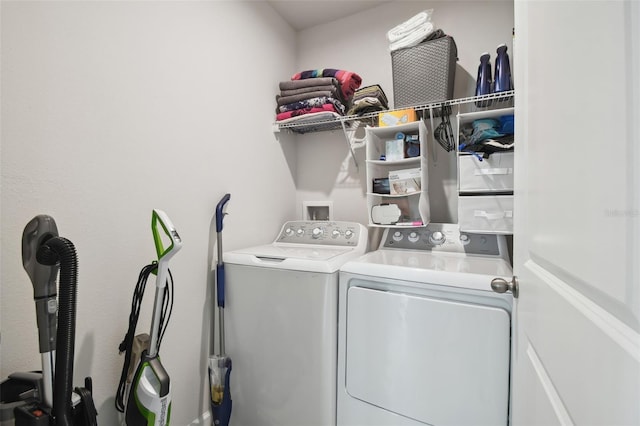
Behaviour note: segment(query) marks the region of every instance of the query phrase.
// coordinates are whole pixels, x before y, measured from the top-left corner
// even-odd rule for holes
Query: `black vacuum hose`
[[[40,263],[50,266],[60,262],[60,274],[58,296],[58,320],[53,407],[53,411],[57,426],[68,426],[72,425],[71,402],[73,387],[74,346],[75,338],[76,312],[77,278],[77,257],[75,248],[72,242],[62,237],[54,237],[44,242],[37,252],[36,259]]]

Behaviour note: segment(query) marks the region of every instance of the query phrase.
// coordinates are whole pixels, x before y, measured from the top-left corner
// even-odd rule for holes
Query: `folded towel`
[[[338,85],[338,80],[330,75],[329,77],[319,78],[312,80],[297,80],[293,81],[293,79],[289,81],[284,81],[279,83],[279,90],[288,90],[297,89],[305,87],[325,85]]]
[[[388,104],[382,101],[380,98],[376,97],[365,97],[353,102],[353,106],[359,105],[363,103],[375,103],[380,105],[386,108],[388,108]]]
[[[388,104],[388,100],[385,93],[380,85],[376,84],[377,85],[372,85],[361,88],[354,93],[353,100],[354,105],[358,100],[366,98],[374,97],[379,99],[381,103],[387,106]]]
[[[326,125],[326,121],[335,119],[341,116],[335,112],[325,111],[310,113],[281,120],[278,120],[278,123],[283,124],[295,123],[299,125],[304,124],[304,128],[297,129],[297,132],[304,133],[322,130],[327,130]]]
[[[353,106],[348,110],[347,115],[362,115],[371,112],[387,110],[388,106],[382,104],[378,98],[372,97],[367,97],[354,102]]]
[[[338,91],[339,86],[335,85],[322,85],[320,86],[314,86],[304,87],[297,89],[289,89],[281,90],[280,95],[283,97],[288,96],[292,96],[311,92],[318,91]]]
[[[393,51],[403,48],[411,47],[417,45],[430,35],[434,30],[433,24],[430,22],[422,24],[409,33],[404,37],[390,44],[389,49]]]
[[[318,97],[304,100],[284,105],[278,107],[278,113],[308,108],[317,107],[321,107],[325,104],[332,104],[335,108],[336,112],[344,115],[346,108],[341,102],[334,98],[323,96],[322,97]]]
[[[307,114],[322,112],[332,112],[337,113],[334,106],[330,104],[325,104],[320,107],[313,107],[291,111],[283,112],[276,115],[276,121],[286,120],[290,118]]]
[[[338,93],[337,89],[332,90],[308,92],[296,95],[284,96],[276,95],[277,106],[280,106],[308,99],[325,96],[327,97],[338,98]]]
[[[434,9],[431,9],[420,12],[408,20],[389,30],[387,34],[387,38],[390,43],[393,43],[401,39],[409,34],[417,28],[422,25],[430,21]]]
[[[325,68],[326,69],[321,69],[309,70],[298,73],[291,77],[291,81],[300,80],[313,79],[327,77],[335,77],[339,81],[344,100],[349,101],[352,97],[355,91],[360,87],[362,80],[360,76],[354,72],[345,70]]]

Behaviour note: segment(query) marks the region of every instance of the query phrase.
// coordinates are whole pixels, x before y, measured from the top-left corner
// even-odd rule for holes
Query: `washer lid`
[[[490,282],[492,278],[499,277],[512,278],[512,269],[509,263],[502,258],[489,256],[472,256],[454,253],[440,253],[404,250],[390,250],[380,249],[369,253],[345,264],[341,267],[341,271],[370,276],[381,277],[417,282],[428,283],[484,290],[490,290]]]
[[[223,253],[223,259],[225,263],[302,271],[331,273],[336,271],[347,261],[355,258],[363,254],[363,250],[355,247],[319,246],[277,243],[253,247]]]
[[[235,253],[252,255],[259,257],[289,259],[301,259],[321,261],[325,261],[345,253],[353,251],[353,248],[302,245],[288,244],[273,244],[237,250]]]

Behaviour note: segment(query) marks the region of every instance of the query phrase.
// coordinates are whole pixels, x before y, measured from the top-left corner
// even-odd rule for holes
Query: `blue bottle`
[[[480,64],[478,68],[478,72],[477,76],[475,96],[478,96],[490,94],[493,91],[491,90],[492,80],[490,58],[490,54],[486,52],[481,55],[480,60]],[[485,107],[491,105],[491,100],[484,100],[482,101],[477,101],[476,104],[479,107]]]
[[[497,49],[497,56],[495,64],[495,71],[494,76],[495,80],[494,85],[494,92],[497,93],[513,90],[511,75],[509,56],[508,56],[506,44],[500,44]]]

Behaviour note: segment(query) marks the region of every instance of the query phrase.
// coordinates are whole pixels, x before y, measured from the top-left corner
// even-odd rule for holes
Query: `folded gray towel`
[[[281,90],[280,96],[291,96],[306,93],[317,91],[330,91],[337,90],[336,86],[330,85],[324,85],[320,86],[313,86],[296,89]]]
[[[320,77],[316,78],[311,78],[299,80],[284,81],[279,83],[280,90],[284,90],[299,89],[299,88],[316,86],[333,85],[338,86],[338,80],[333,77]]]
[[[296,95],[288,96],[284,96],[276,95],[277,106],[285,105],[291,103],[313,98],[325,96],[336,98],[336,90],[332,91],[317,91],[300,94]]]

